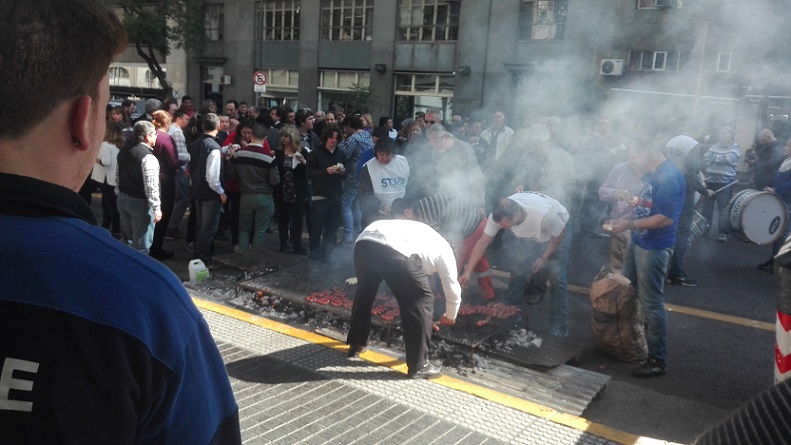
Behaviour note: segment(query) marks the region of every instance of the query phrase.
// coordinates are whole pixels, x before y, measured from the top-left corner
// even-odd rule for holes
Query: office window
[[[637,0],[637,9],[660,9],[677,7],[681,7],[683,3],[683,0]]]
[[[398,23],[399,39],[403,41],[454,41],[458,39],[458,33],[460,0],[399,0],[398,11]]]
[[[373,14],[373,0],[322,0],[321,9],[321,26],[322,32],[321,39],[326,40],[341,41],[364,40],[371,40],[372,36]]]
[[[366,71],[343,71],[321,70],[320,73],[318,92],[318,109],[326,110],[332,103],[338,103],[348,107],[347,112],[369,108],[366,99],[367,94],[365,90],[370,86],[370,73]]]
[[[129,71],[122,67],[110,67],[108,73],[108,77],[110,78],[111,82],[115,79],[129,79]]]
[[[519,36],[520,40],[563,40],[565,31],[568,0],[524,0],[521,4],[520,8],[519,27]]]
[[[207,4],[204,8],[204,23],[206,35],[209,41],[219,41],[223,40],[224,28],[224,4]]]
[[[268,0],[266,1],[257,1],[255,7],[255,27],[254,31],[256,40],[275,41],[286,41],[299,40],[300,4],[300,0]]]
[[[658,71],[673,70],[671,71],[690,69],[687,65],[689,61],[689,55],[679,52],[657,51],[630,51],[629,66],[630,70],[635,71]]]
[[[716,71],[722,71],[720,72],[730,71],[731,65],[732,54],[728,52],[719,52],[718,55],[717,62]]]
[[[455,83],[455,76],[451,74],[396,74],[396,95],[402,94],[425,95],[452,97]]]

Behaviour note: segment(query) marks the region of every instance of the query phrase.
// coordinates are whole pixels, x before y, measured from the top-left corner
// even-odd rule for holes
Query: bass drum
[[[786,226],[788,214],[784,202],[775,194],[771,192],[746,189],[734,195],[729,204],[730,223],[735,235],[742,235],[750,241],[760,245],[770,244],[781,236]]]

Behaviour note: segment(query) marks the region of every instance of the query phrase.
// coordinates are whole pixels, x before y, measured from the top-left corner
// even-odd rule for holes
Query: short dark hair
[[[324,126],[321,133],[320,140],[322,146],[325,146],[327,141],[332,135],[333,133],[337,133],[340,137],[341,131],[338,125],[334,124],[335,123],[331,123]]]
[[[181,117],[187,116],[186,112],[185,112],[181,110],[177,110],[173,115],[173,122],[177,121],[175,120]]]
[[[389,132],[385,127],[381,126],[374,128],[371,133],[373,137],[382,138],[389,138]]]
[[[109,66],[115,56],[127,48],[127,40],[123,26],[113,11],[101,0],[72,0],[66,8],[61,0],[37,0],[5,3],[0,14],[2,68],[0,72],[0,101],[5,109],[14,111],[2,113],[0,120],[0,137],[16,138],[21,136],[40,123],[41,104],[47,103],[53,108],[64,102],[80,96],[90,96],[94,101],[94,106],[105,106],[98,103],[100,82],[107,75]]]
[[[391,207],[391,215],[402,215],[406,209],[414,209],[414,204],[406,198],[397,198],[392,202]]]
[[[516,215],[520,213],[522,209],[519,204],[509,198],[503,198],[499,200],[492,213],[492,219],[497,223],[501,222],[503,218],[513,219]]]
[[[257,122],[255,122],[252,127],[253,138],[257,140],[261,140],[266,138],[269,127]]]
[[[299,127],[311,116],[315,113],[309,108],[302,107],[298,109],[295,114],[295,126]]]
[[[233,104],[235,109],[238,109],[239,107],[239,103],[235,100],[231,99],[231,100],[226,101],[226,105],[229,104]]]
[[[396,148],[395,141],[389,137],[380,137],[374,146],[374,153],[386,153],[390,154],[395,153]]]
[[[389,116],[381,116],[379,120],[379,126],[382,127],[386,126],[387,122],[387,121],[391,119]]]
[[[263,112],[256,117],[256,122],[263,125],[267,127],[267,129],[271,128],[274,126],[274,122],[269,113]]]
[[[342,126],[347,126],[356,130],[363,129],[362,121],[359,116],[353,115],[349,115],[344,118]]]
[[[188,95],[184,95],[181,100],[182,104],[184,103],[182,102],[189,100],[189,101],[193,101],[192,97]]]

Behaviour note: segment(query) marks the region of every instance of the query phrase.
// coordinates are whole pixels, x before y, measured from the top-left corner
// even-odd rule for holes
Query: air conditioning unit
[[[623,74],[624,66],[624,59],[601,59],[600,64],[600,75],[607,76],[619,76]]]
[[[232,80],[231,75],[222,75],[221,78],[221,84],[224,85],[230,85]]]

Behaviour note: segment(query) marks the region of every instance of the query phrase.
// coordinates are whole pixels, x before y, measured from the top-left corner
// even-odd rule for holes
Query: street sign
[[[255,72],[253,77],[254,85],[254,92],[258,93],[262,93],[266,92],[267,76],[265,72],[261,71]]]
[[[265,72],[260,71],[256,71],[254,75],[254,85],[266,85],[267,81],[267,77]]]

